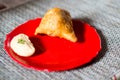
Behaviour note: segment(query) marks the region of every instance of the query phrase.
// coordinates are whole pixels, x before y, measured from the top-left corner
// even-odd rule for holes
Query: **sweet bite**
[[[74,32],[73,27],[72,20],[69,12],[65,10],[58,8],[53,8],[51,9],[46,13],[41,21],[40,25],[36,28],[35,35],[40,34],[44,34],[55,37],[63,38],[70,41],[75,42],[77,41],[77,38]]]
[[[29,38],[26,34],[21,33],[13,37],[10,43],[10,46],[13,51],[20,56],[27,57],[28,57],[34,54],[35,52],[35,48]]]

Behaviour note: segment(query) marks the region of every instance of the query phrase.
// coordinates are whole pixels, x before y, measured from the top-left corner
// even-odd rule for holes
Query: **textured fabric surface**
[[[114,73],[120,69],[120,0],[35,0],[33,1],[28,3],[24,5],[0,13],[0,80],[110,80],[110,78]],[[49,9],[53,7],[59,7],[68,10],[73,18],[77,18],[82,20],[88,23],[96,28],[98,32],[101,37],[102,43],[102,49],[98,56],[94,59],[94,61],[86,65],[79,68],[68,71],[56,72],[51,72],[37,71],[29,69],[27,69],[21,66],[12,60],[6,53],[3,48],[3,43],[5,39],[6,34],[10,32],[12,30],[17,26],[25,22],[30,19],[33,19],[39,17],[43,17],[44,13]]]

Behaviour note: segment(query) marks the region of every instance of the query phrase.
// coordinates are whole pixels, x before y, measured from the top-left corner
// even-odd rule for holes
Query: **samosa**
[[[63,38],[70,41],[75,42],[77,41],[77,38],[73,29],[73,26],[71,17],[69,12],[65,10],[58,8],[53,8],[51,9],[46,13],[41,21],[40,25],[38,26],[35,32],[35,34],[47,34],[45,35],[56,37]]]

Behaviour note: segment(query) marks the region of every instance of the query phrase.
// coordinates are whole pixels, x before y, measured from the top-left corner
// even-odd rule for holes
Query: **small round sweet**
[[[28,57],[34,54],[35,53],[35,49],[32,43],[29,38],[26,34],[20,33],[22,34],[19,34],[13,37],[10,43],[10,46],[14,52],[20,56],[27,57]]]

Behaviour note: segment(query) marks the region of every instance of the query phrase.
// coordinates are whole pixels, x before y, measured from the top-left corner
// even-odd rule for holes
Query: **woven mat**
[[[111,76],[120,69],[120,0],[35,0],[33,1],[28,3],[1,13],[0,14],[0,80],[110,80]],[[98,56],[94,59],[94,61],[82,67],[68,71],[56,72],[51,72],[37,71],[29,69],[27,69],[21,66],[12,60],[6,53],[3,48],[3,44],[5,37],[6,34],[8,33],[17,26],[25,22],[30,19],[33,19],[39,17],[43,17],[44,13],[49,9],[53,7],[59,7],[68,10],[73,18],[77,18],[82,20],[88,23],[96,28],[102,40],[102,49]]]

